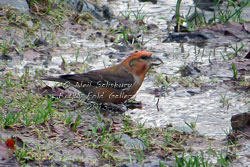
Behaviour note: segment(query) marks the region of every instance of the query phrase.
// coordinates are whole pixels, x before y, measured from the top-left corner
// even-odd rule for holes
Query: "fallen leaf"
[[[10,139],[13,139],[15,141],[16,145],[22,148],[24,143],[22,139],[16,136],[14,136]]]
[[[44,95],[51,94],[53,93],[53,89],[49,86],[46,86],[38,90],[39,92],[40,93]]]
[[[15,141],[12,139],[7,139],[6,142],[5,142],[8,148],[14,150],[15,148]]]

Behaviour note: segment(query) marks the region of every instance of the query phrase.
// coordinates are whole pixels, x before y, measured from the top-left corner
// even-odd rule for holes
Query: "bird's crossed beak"
[[[157,66],[161,64],[165,64],[164,63],[160,58],[156,56],[152,56],[152,57],[151,61],[150,66]]]

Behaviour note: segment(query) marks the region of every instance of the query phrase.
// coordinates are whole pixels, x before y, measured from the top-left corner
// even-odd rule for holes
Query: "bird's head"
[[[135,53],[134,53],[128,57],[128,58],[124,60],[122,64],[123,64],[133,73],[137,75],[141,75],[143,74],[145,75],[152,66],[157,66],[164,63],[163,62],[159,57],[153,56],[151,52],[144,51],[140,51]]]

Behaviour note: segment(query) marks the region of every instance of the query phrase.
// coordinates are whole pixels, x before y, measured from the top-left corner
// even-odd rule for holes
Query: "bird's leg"
[[[105,103],[104,105],[103,103],[103,108],[101,108],[105,111],[114,111],[125,113],[123,112],[127,111],[127,107],[126,106],[121,104],[122,105],[111,103]]]
[[[139,103],[138,101],[129,99],[129,100],[124,103],[125,106],[129,109],[142,109],[142,104],[139,100]]]

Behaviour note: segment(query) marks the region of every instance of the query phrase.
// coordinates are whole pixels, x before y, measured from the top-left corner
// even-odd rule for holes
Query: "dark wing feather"
[[[97,71],[91,71],[84,73],[80,74],[66,75],[61,75],[60,78],[66,81],[68,81],[72,84],[76,85],[77,84],[87,84],[91,83],[92,86],[98,86],[101,84],[107,84],[107,82],[110,84],[124,84],[124,85],[120,87],[116,87],[116,89],[123,89],[127,88],[133,84],[134,84],[135,81],[133,75],[128,72],[129,71],[123,70],[118,72],[114,74],[112,70],[112,74],[111,71],[99,70],[95,70]],[[107,87],[109,87],[108,84]]]

